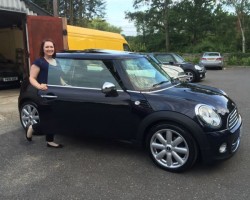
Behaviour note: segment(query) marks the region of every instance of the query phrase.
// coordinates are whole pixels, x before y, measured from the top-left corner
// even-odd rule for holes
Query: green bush
[[[247,58],[242,58],[242,64],[245,66],[250,66],[250,57],[245,57]]]
[[[195,64],[199,63],[200,59],[201,58],[195,57],[185,57],[185,59],[184,57],[185,61],[190,62]]]
[[[229,57],[227,63],[227,65],[238,65],[238,60],[236,56],[231,56],[233,57]]]
[[[250,54],[248,53],[242,54],[244,53],[231,53],[233,54],[228,54],[227,57],[226,61],[226,65],[231,65],[246,66],[250,66]]]

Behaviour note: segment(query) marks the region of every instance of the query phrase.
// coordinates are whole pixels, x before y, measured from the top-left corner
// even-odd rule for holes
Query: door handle
[[[54,99],[58,97],[59,96],[49,95],[39,95],[43,98],[47,98]]]

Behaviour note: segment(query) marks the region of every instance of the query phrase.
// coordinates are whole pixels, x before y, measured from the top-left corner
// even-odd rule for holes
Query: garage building
[[[39,56],[39,50],[41,42],[44,38],[49,38],[53,39],[56,45],[57,50],[64,50],[67,45],[67,33],[66,29],[67,23],[65,18],[54,17],[49,13],[37,5],[33,3],[28,0],[0,0],[0,55],[4,56],[6,59],[10,60],[18,65],[18,68],[23,76],[27,76],[29,72],[29,67],[32,62]]]

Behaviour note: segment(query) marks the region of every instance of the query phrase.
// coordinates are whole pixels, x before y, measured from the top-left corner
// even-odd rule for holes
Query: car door
[[[115,78],[102,61],[95,60],[60,59],[60,61],[64,72],[63,75],[65,85],[50,84],[50,75],[48,81],[48,91],[40,91],[39,94],[47,104],[50,111],[50,121],[47,120],[48,126],[52,128],[55,133],[78,134],[83,134],[103,136],[108,137],[128,139],[132,137],[136,130],[138,122],[140,121],[141,115],[133,111],[130,94],[122,90]],[[101,87],[106,82],[110,82],[116,85],[117,91],[116,95],[107,95],[102,92]]]

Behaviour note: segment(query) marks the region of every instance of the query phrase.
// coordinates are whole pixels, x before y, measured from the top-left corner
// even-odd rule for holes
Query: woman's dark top
[[[40,68],[40,71],[37,78],[37,80],[41,85],[41,83],[55,85],[61,85],[61,83],[60,78],[62,74],[62,70],[60,65],[59,65],[57,60],[56,63],[57,65],[55,66],[48,63],[45,58],[39,58],[35,60],[33,64]]]

